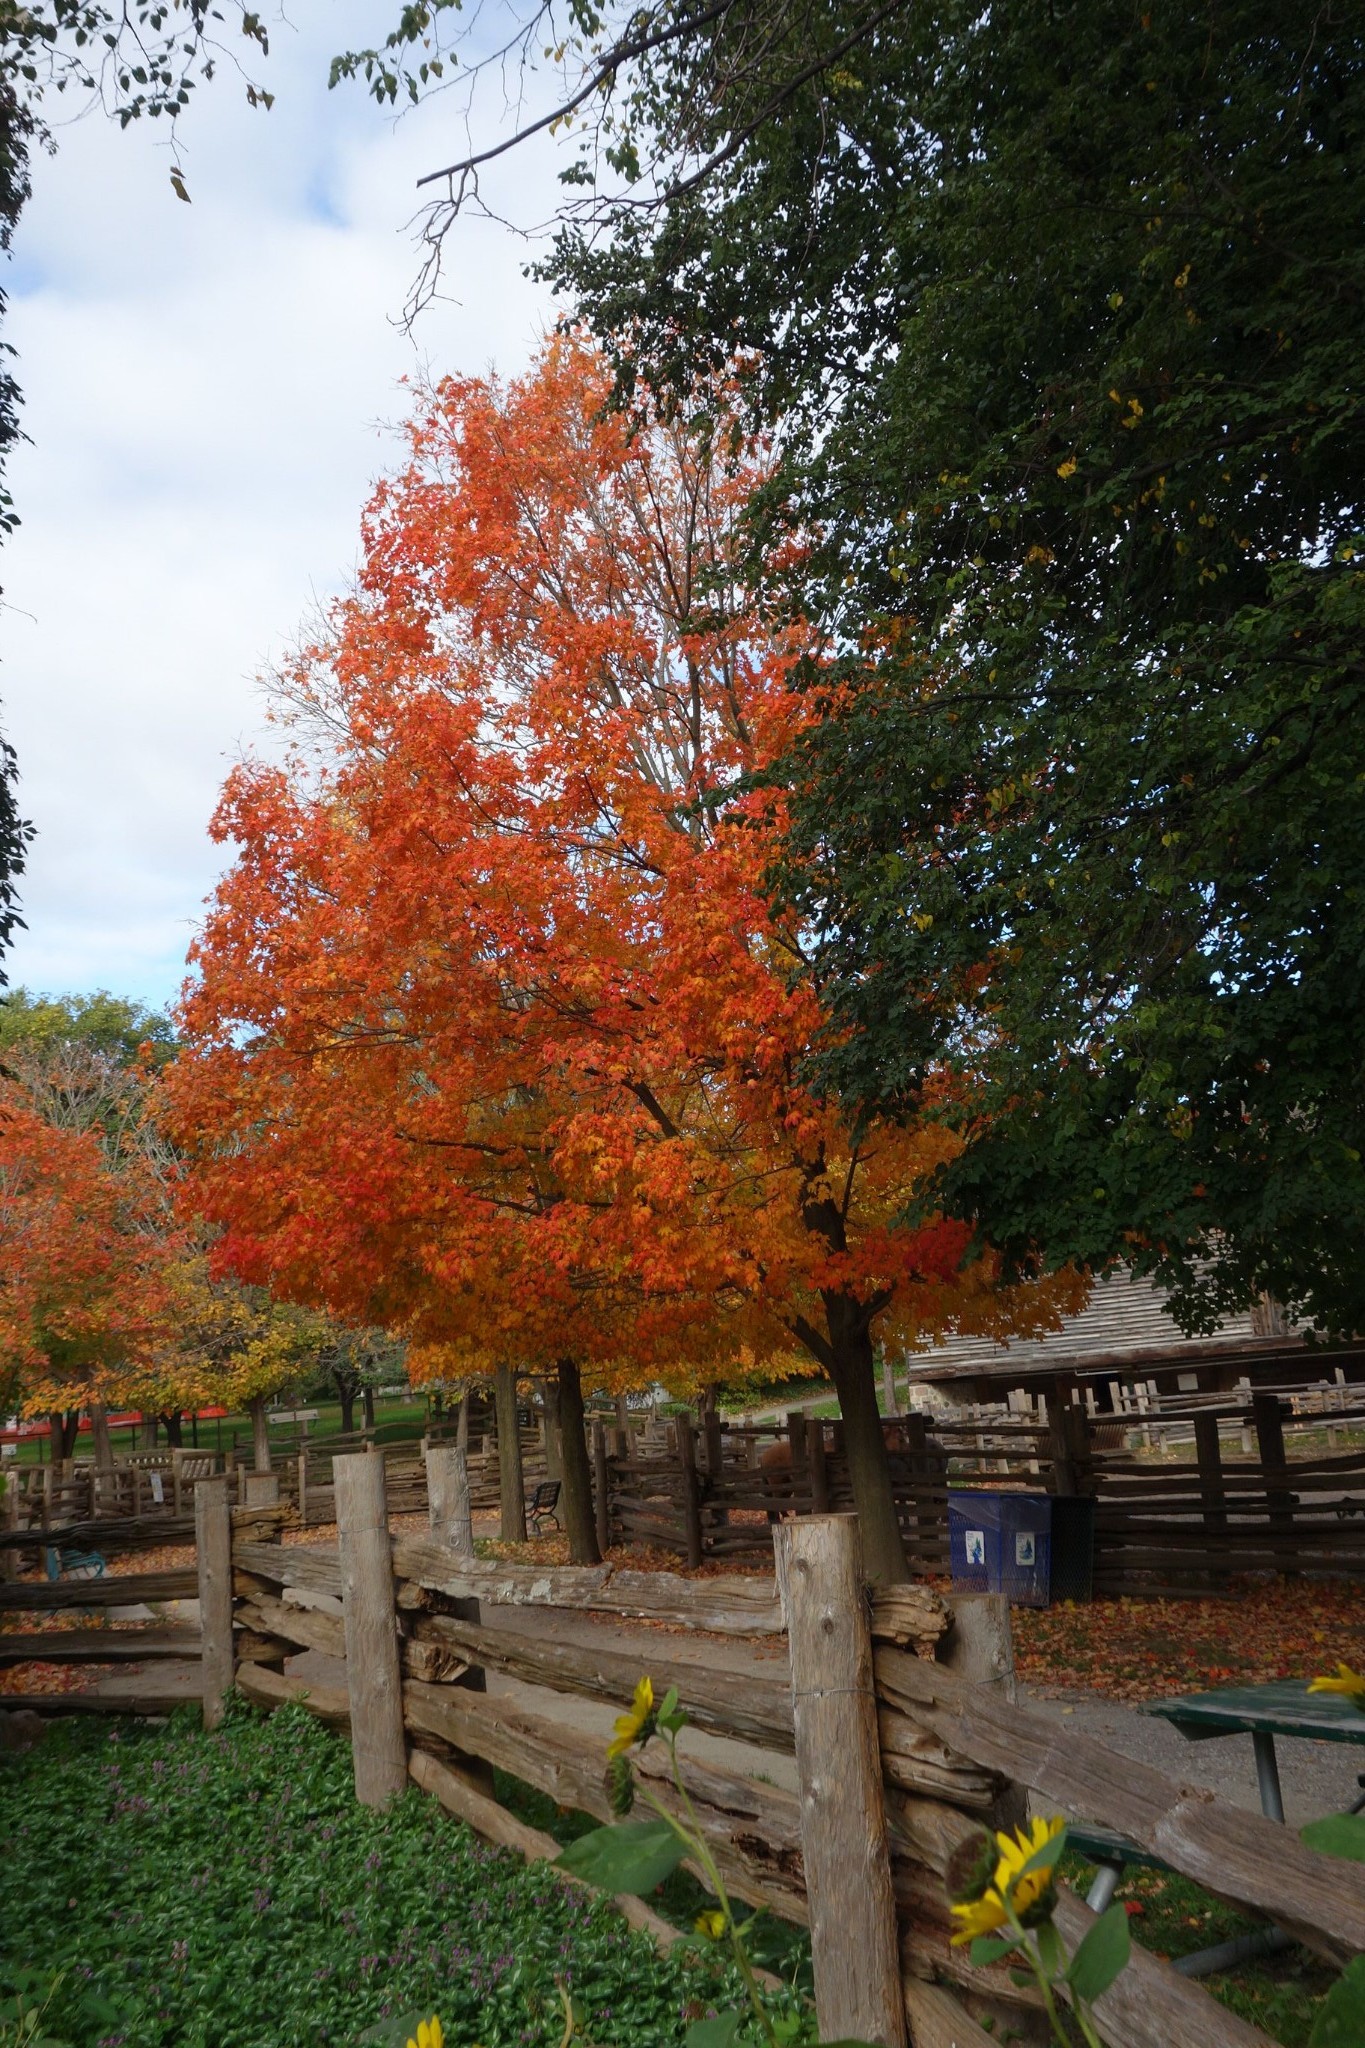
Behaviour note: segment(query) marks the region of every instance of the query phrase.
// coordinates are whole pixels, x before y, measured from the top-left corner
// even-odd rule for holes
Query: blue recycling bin
[[[948,1503],[951,1573],[954,1586],[966,1590],[1004,1593],[1013,1603],[1044,1607],[1051,1601],[1052,1498],[1045,1494],[950,1489]]]

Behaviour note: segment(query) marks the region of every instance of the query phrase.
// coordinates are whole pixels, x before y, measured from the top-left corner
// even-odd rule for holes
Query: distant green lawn
[[[427,1405],[424,1396],[415,1395],[407,1399],[395,1398],[375,1402],[375,1434],[380,1443],[417,1442],[427,1429]],[[243,1457],[249,1455],[252,1442],[251,1416],[242,1412],[198,1423],[199,1447],[227,1452],[234,1443]],[[317,1409],[317,1419],[307,1423],[310,1444],[340,1435],[342,1416],[340,1402],[302,1401],[285,1405],[290,1408]],[[17,1460],[5,1460],[25,1465],[48,1461],[47,1439],[29,1439],[19,1445]],[[111,1432],[116,1456],[140,1448],[137,1425],[117,1427]],[[271,1443],[277,1447],[294,1446],[301,1433],[300,1425],[271,1426]],[[78,1442],[76,1457],[87,1458],[91,1455],[91,1436],[85,1431]],[[188,1416],[183,1425],[184,1443],[189,1446],[195,1438]],[[354,1428],[362,1428],[362,1406],[356,1401]],[[158,1432],[158,1447],[165,1448],[165,1430]]]

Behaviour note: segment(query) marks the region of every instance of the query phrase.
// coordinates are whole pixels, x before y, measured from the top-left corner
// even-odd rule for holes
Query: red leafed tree
[[[824,1021],[796,926],[774,915],[762,888],[782,805],[736,791],[780,754],[805,706],[787,682],[800,640],[753,615],[732,572],[733,540],[765,460],[677,423],[635,433],[601,409],[606,380],[586,347],[558,340],[524,381],[448,381],[418,397],[405,467],[371,501],[360,584],[280,682],[296,742],[285,768],[244,768],[229,781],[216,829],[241,848],[211,910],[182,1015],[189,1046],[173,1081],[199,1202],[223,1229],[222,1254],[241,1273],[360,1321],[398,1321],[423,1340],[472,1343],[540,1370],[561,1360],[615,1383],[667,1367],[713,1379],[719,1360],[803,1351],[836,1385],[870,1573],[891,1580],[905,1571],[876,1400],[874,1334],[917,1344],[953,1327],[1003,1331],[1047,1327],[1070,1282],[1003,1292],[956,1224],[903,1222],[917,1182],[949,1141],[939,1124],[854,1126],[803,1077]]]
[[[97,1130],[57,1126],[34,1108],[22,1089],[9,1080],[0,1087],[0,1352],[14,1402],[28,1411],[47,1409],[54,1417],[54,1456],[67,1453],[81,1405],[114,1389],[131,1361],[151,1348],[163,1331],[168,1304],[166,1275],[175,1240],[168,1231],[162,1189],[144,1160],[136,1155],[112,1162]]]

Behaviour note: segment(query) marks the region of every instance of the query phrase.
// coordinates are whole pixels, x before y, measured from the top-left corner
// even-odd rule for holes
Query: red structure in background
[[[0,1444],[12,1443],[50,1437],[50,1421],[45,1417],[28,1420],[21,1420],[0,1428]],[[222,1420],[230,1412],[222,1406],[212,1406],[193,1411],[182,1411],[182,1420]],[[138,1411],[109,1413],[108,1420],[110,1428],[138,1426],[144,1418]],[[87,1434],[92,1428],[88,1417],[82,1414],[77,1435]]]

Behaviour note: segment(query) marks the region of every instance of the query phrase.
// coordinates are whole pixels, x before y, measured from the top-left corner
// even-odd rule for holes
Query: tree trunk
[[[547,1377],[542,1383],[543,1423],[546,1478],[563,1480],[564,1471],[561,1441],[562,1419],[558,1377]]]
[[[571,1564],[593,1565],[601,1562],[594,1511],[591,1472],[580,1373],[574,1360],[562,1357],[557,1364],[556,1388],[562,1469],[561,1496]]]
[[[363,1427],[368,1431],[373,1431],[375,1426],[374,1390],[373,1386],[367,1383],[362,1388],[362,1409]]]
[[[158,1426],[155,1414],[143,1413],[140,1418],[139,1439],[140,1448],[147,1450],[155,1449],[157,1444]]]
[[[470,1393],[467,1388],[458,1403],[456,1439],[457,1447],[468,1453]]]
[[[271,1469],[270,1448],[265,1395],[257,1395],[250,1400],[248,1406],[253,1428],[253,1470],[268,1473]]]
[[[341,1374],[334,1374],[333,1378],[341,1408],[341,1434],[352,1434],[354,1427],[354,1413],[355,1391],[354,1383]]]
[[[112,1469],[114,1462],[108,1419],[107,1405],[102,1401],[92,1401],[89,1409],[91,1424],[94,1462],[97,1472],[104,1473]]]
[[[877,1405],[875,1349],[858,1305],[844,1296],[829,1294],[824,1297],[831,1342],[831,1373],[839,1400],[850,1479],[860,1526],[864,1565],[872,1584],[902,1583],[910,1577],[893,1496],[886,1443]]]
[[[499,1474],[501,1522],[501,1541],[508,1543],[524,1543],[526,1539],[524,1484],[517,1411],[515,1370],[509,1366],[499,1366],[495,1378],[495,1400]]]
[[[51,1448],[54,1463],[63,1465],[73,1457],[79,1432],[80,1410],[51,1411],[49,1415]]]
[[[183,1447],[182,1417],[179,1411],[173,1412],[161,1412],[159,1419],[165,1429],[168,1445],[174,1448]]]

